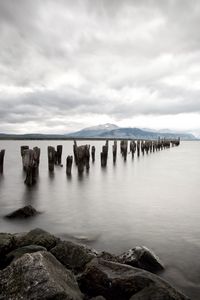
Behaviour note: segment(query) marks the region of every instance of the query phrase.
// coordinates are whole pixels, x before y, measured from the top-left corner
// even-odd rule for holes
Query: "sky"
[[[160,129],[169,129],[192,132],[200,137],[200,0],[61,0],[0,0],[0,132],[9,133],[67,133],[98,124],[112,123],[122,127],[134,127]]]

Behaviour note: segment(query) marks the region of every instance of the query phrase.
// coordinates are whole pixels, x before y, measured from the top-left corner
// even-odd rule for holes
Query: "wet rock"
[[[22,247],[21,247],[14,250],[8,253],[6,257],[7,262],[9,262],[10,264],[10,262],[19,258],[23,255],[27,253],[32,253],[40,251],[46,251],[46,248],[42,246],[34,245],[30,245]]]
[[[89,248],[87,246],[76,243],[69,241],[63,241],[56,245],[52,250],[51,248],[51,253],[65,266],[69,269],[76,273],[83,271],[84,268],[87,263],[91,261],[94,257],[96,257],[97,253],[96,251]]]
[[[16,235],[15,240],[16,244],[18,248],[21,247],[29,245],[39,245],[44,247],[48,250],[49,250],[57,245],[56,244],[60,241],[60,239],[49,233],[39,228],[35,228],[37,229],[32,230],[26,234],[18,235]]]
[[[95,258],[88,264],[84,272],[79,276],[78,280],[81,291],[91,297],[101,295],[108,300],[130,300],[128,299],[136,300],[134,299],[141,300],[145,299],[152,300],[158,299],[167,300],[184,300],[189,299],[176,290],[166,282],[154,274],[148,272],[143,270],[126,265],[121,264],[107,261],[102,259]],[[140,298],[139,293],[141,293],[145,298]],[[133,295],[136,297],[137,296],[138,298],[134,298]]]
[[[0,272],[0,295],[1,300],[12,300],[27,299],[31,300],[38,299],[42,300],[46,299],[73,300],[79,300],[83,299],[77,283],[72,273],[64,268],[56,259],[54,256],[47,252],[37,252],[33,253],[25,254],[23,256],[16,260],[9,266],[7,268]]]
[[[15,241],[13,235],[8,233],[0,233],[0,257],[5,255],[14,248]]]
[[[147,247],[143,246],[138,246],[132,249],[131,249],[119,256],[119,259],[122,263],[130,265],[134,267],[136,267],[152,272],[156,272],[160,271],[164,269],[164,266],[158,257],[150,250]]]
[[[122,259],[118,256],[114,254],[109,253],[109,252],[104,251],[100,253],[96,256],[99,258],[101,258],[105,260],[115,262],[122,263]]]
[[[97,297],[93,297],[89,300],[107,300],[102,296],[98,296]]]
[[[20,218],[18,219],[23,218],[27,218],[35,216],[40,213],[34,208],[30,205],[26,206],[24,206],[24,207],[17,210],[7,215],[6,214],[6,218],[13,219]]]

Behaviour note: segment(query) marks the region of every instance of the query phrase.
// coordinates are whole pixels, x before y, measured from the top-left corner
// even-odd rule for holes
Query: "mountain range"
[[[151,139],[166,138],[171,139],[180,137],[183,140],[196,140],[197,138],[193,135],[191,133],[175,132],[166,129],[162,131],[163,130],[158,130],[134,128],[129,127],[125,128],[123,128],[116,126],[117,125],[107,123],[107,124],[100,125],[92,127],[89,127],[73,133],[68,134],[65,136],[76,138],[111,138],[109,139],[115,138],[119,138],[140,139]]]
[[[56,134],[36,134],[38,133],[32,134],[6,134],[0,133],[0,139],[7,139],[27,140],[25,139],[37,140],[35,139],[41,140],[45,139],[49,140],[53,140],[82,139],[106,139],[104,138],[113,139],[156,139],[161,138],[172,139],[179,138],[179,136],[181,140],[199,140],[193,134],[185,132],[175,132],[168,129],[159,130],[134,128],[129,127],[123,128],[118,126],[114,124],[107,123],[103,124],[97,126],[89,127],[83,129],[79,131],[66,134],[62,135]]]

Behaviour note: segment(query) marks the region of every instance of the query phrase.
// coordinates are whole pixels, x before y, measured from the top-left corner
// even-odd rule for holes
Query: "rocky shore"
[[[0,233],[0,300],[34,299],[77,300],[88,300],[90,299],[103,300],[184,300],[189,299],[174,288],[155,273],[164,269],[163,264],[155,254],[146,247],[136,247],[118,256],[105,252],[100,253],[84,245],[61,239],[41,229],[35,229],[27,233],[14,234],[4,233]]]

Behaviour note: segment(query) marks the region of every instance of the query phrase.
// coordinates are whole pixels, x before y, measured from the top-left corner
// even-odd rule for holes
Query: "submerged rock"
[[[23,206],[25,207],[18,209],[11,213],[5,216],[5,217],[10,219],[23,218],[27,218],[35,216],[39,214],[41,212],[39,212],[34,208],[30,205],[26,206]]]
[[[160,271],[164,269],[164,266],[158,257],[151,250],[144,246],[138,246],[125,252],[119,256],[119,259],[122,263],[130,265],[134,267],[137,267],[151,272],[155,272]]]
[[[49,233],[39,228],[35,228],[37,229],[32,230],[26,234],[16,235],[15,240],[17,247],[21,247],[29,245],[39,245],[44,247],[48,250],[49,250],[57,245],[56,244],[60,241],[60,239]]]
[[[97,254],[98,253],[84,245],[68,241],[63,241],[59,243],[52,249],[51,248],[51,253],[65,266],[69,269],[76,273],[83,271],[84,268],[87,263],[91,261],[94,257],[96,257]]]
[[[49,252],[36,252],[34,253],[24,254],[23,256],[16,260],[9,266],[7,268],[0,272],[0,298],[3,300],[12,300],[27,299],[31,300],[38,299],[42,300],[46,299],[73,300],[81,300],[83,297],[80,291],[77,283],[72,273],[61,265]]]
[[[184,300],[189,299],[182,294],[156,275],[143,270],[139,269],[126,265],[112,262],[101,259],[95,258],[88,264],[85,270],[82,275],[80,275],[78,280],[81,291],[91,297],[101,295],[107,299],[105,300],[129,300],[131,297],[131,300],[159,300]]]

